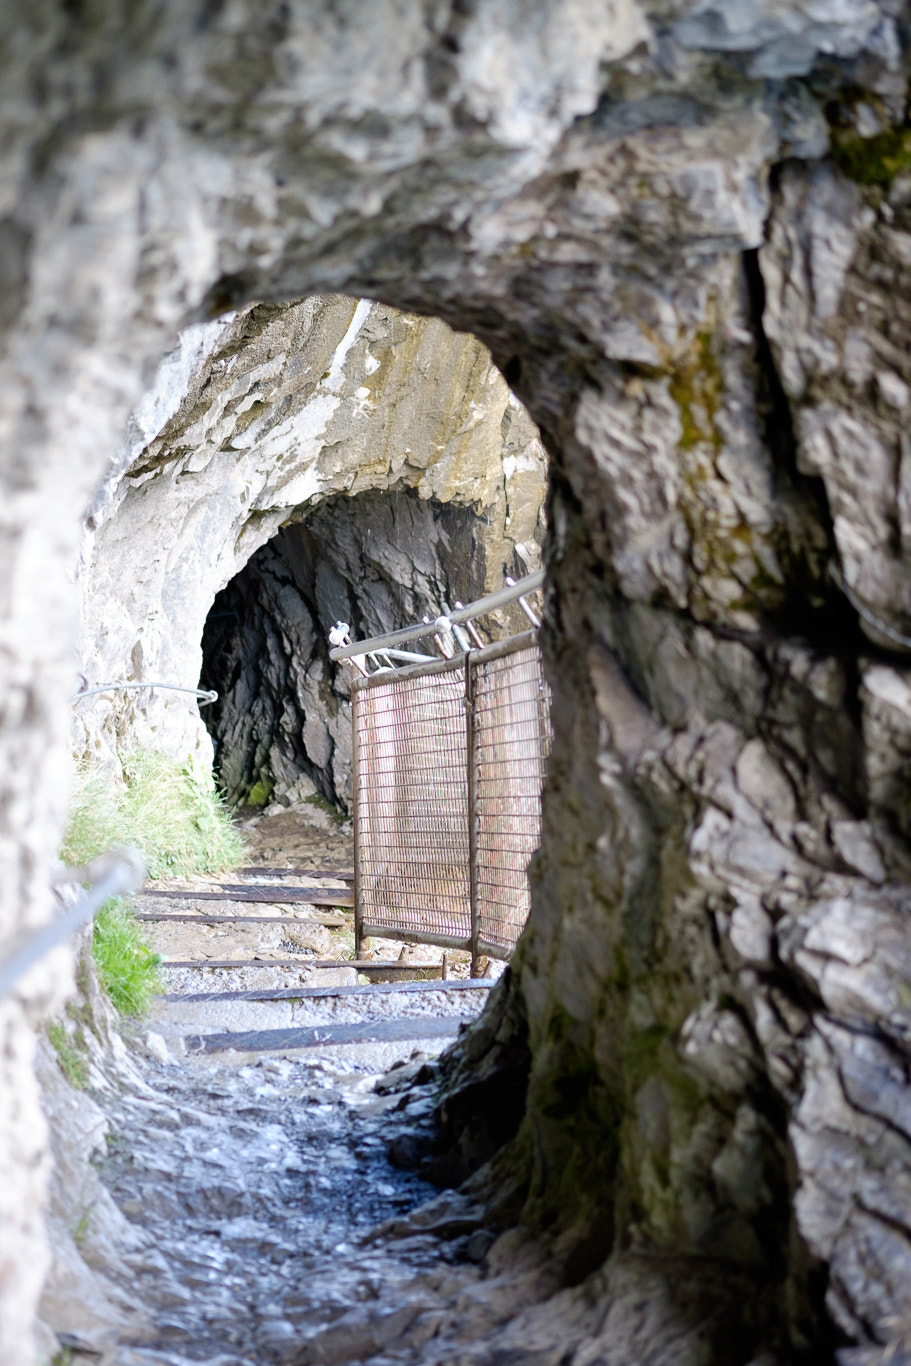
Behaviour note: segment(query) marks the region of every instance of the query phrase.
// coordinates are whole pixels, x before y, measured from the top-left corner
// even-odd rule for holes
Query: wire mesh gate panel
[[[460,661],[454,666],[383,673],[357,684],[354,696],[355,806],[355,898],[359,935],[407,936],[461,948],[470,938],[468,858],[468,792],[466,758],[466,713],[464,703],[464,672]]]
[[[412,939],[506,958],[514,947],[529,913],[527,865],[540,839],[540,799],[549,740],[549,701],[535,631],[452,660],[377,674],[356,681],[353,692],[354,749],[355,893],[358,944],[369,935]]]
[[[473,664],[471,681],[473,722],[474,816],[473,863],[476,881],[478,947],[486,953],[501,957],[513,949],[526,922],[529,910],[528,863],[540,843],[541,799],[549,740],[549,697],[545,690],[540,652],[536,642],[498,657],[488,657]]]

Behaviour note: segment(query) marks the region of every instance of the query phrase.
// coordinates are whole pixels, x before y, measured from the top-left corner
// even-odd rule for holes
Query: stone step
[[[194,1033],[223,1030],[251,1030],[273,1028],[291,1028],[294,1022],[294,1003],[289,1000],[245,1001],[228,1000],[187,1001],[179,996],[175,1001],[160,997],[152,1004],[149,1017],[155,1027],[170,1042],[174,1037]]]
[[[230,1051],[239,1053],[300,1051],[310,1049],[323,1049],[331,1045],[354,1045],[378,1042],[435,1041],[457,1037],[460,1026],[472,1023],[474,1015],[458,1015],[444,1018],[418,1016],[410,1019],[386,1019],[373,1022],[360,1021],[348,1024],[330,1024],[306,1027],[223,1032],[215,1034],[186,1034],[183,1039],[188,1052],[207,1053]]]
[[[269,887],[231,884],[219,886],[215,889],[171,888],[143,888],[141,896],[181,901],[203,901],[207,900],[262,903],[267,904],[290,904],[299,903],[336,907],[353,907],[353,897],[349,891],[319,888],[282,887]]]
[[[289,988],[353,986],[358,982],[357,970],[345,962],[332,963],[329,967],[314,968],[314,960],[301,957],[277,963],[269,959],[236,961],[233,967],[226,969],[212,966],[211,960],[190,960],[188,968],[163,962],[160,967],[160,974],[168,993],[192,994],[199,993],[209,994],[226,990],[285,989]]]
[[[435,984],[403,983],[381,987],[360,985],[242,993],[227,992],[160,996],[152,1003],[151,1020],[166,1038],[220,1030],[245,1031],[361,1022],[369,1029],[377,1022],[394,1017],[411,1019],[422,1032],[421,1020],[464,1018],[477,1014],[486,1002],[486,988],[469,982],[453,984],[439,982]],[[416,992],[408,989],[415,986],[422,989]],[[435,985],[433,992],[423,989]],[[455,985],[461,990],[448,990]]]
[[[238,925],[260,924],[304,925],[311,924],[334,928],[343,928],[352,923],[350,918],[339,912],[327,912],[312,914],[303,919],[293,916],[256,916],[238,915],[234,916],[210,915],[201,912],[196,914],[150,913],[141,913],[133,912],[133,918],[139,921],[161,924],[173,923],[205,925]]]

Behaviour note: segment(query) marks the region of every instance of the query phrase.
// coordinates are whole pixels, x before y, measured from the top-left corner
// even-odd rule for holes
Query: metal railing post
[[[353,882],[355,954],[355,959],[360,957],[362,946],[362,932],[363,914],[361,892],[359,824],[360,825],[359,795],[360,777],[360,731],[358,721],[358,701],[360,690],[356,685],[352,689],[351,699],[352,709],[352,782],[353,868],[354,878]]]
[[[477,765],[475,725],[475,671],[472,651],[467,651],[465,657],[466,756],[469,874],[469,900],[471,947],[471,977],[478,977],[480,965],[479,939],[480,934],[478,867],[477,786]]]

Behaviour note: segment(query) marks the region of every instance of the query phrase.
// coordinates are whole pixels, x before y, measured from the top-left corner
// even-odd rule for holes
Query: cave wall
[[[421,498],[414,489],[397,489],[331,497],[305,513],[305,521],[287,526],[251,557],[244,568],[215,599],[203,632],[201,685],[219,693],[218,701],[202,714],[214,743],[217,780],[231,805],[290,804],[320,796],[345,809],[351,806],[351,754],[350,668],[330,662],[328,634],[338,621],[348,623],[355,639],[379,635],[425,617],[434,620],[457,601],[468,602],[501,585],[506,573],[520,577],[539,563],[544,480],[528,456],[521,498],[514,478],[505,481],[510,498],[506,513],[495,504],[482,509]],[[527,619],[514,603],[479,623],[490,639],[527,629]]]
[[[633,0],[475,0],[468,4],[113,4],[100,10],[41,0],[25,15],[2,14],[2,188],[3,561],[2,924],[6,942],[49,913],[47,872],[62,822],[77,614],[72,578],[83,512],[116,451],[128,416],[182,328],[248,305],[339,292],[435,315],[483,340],[542,431],[552,458],[547,643],[557,737],[529,933],[476,1060],[488,1078],[529,1040],[528,1101],[501,1180],[503,1213],[553,1232],[576,1277],[611,1250],[617,1265],[652,1257],[654,1308],[642,1331],[607,1315],[608,1350],[628,1360],[704,1314],[701,1360],[825,1350],[836,1330],[865,1366],[911,1317],[907,1006],[908,565],[905,438],[909,208],[907,11],[899,2]],[[45,1257],[38,1215],[46,1163],[30,1071],[32,1027],[66,973],[48,966],[3,1007],[1,1164],[18,1178],[5,1184],[0,1356],[26,1360],[30,1318]],[[750,1333],[729,1351],[706,1303],[722,1285]],[[470,1077],[460,1079],[464,1100],[461,1135],[470,1129]]]
[[[160,366],[155,383],[131,416],[125,438],[86,516],[79,578],[82,625],[80,669],[90,687],[117,680],[173,682],[193,689],[200,680],[202,630],[214,598],[281,527],[300,519],[336,492],[355,498],[373,489],[413,489],[419,499],[453,504],[484,523],[487,552],[480,589],[502,586],[502,574],[538,568],[543,531],[538,518],[544,494],[545,460],[536,430],[480,343],[438,321],[404,314],[387,306],[338,296],[253,307],[187,330]],[[110,694],[77,704],[75,750],[80,757],[110,759],[117,748],[153,747],[181,758],[198,750],[209,762],[212,748],[193,697],[161,690]],[[357,582],[362,569],[352,562],[347,570]]]

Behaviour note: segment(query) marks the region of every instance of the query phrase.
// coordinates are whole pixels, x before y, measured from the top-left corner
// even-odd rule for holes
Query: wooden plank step
[[[330,911],[318,913],[301,920],[290,916],[231,916],[209,915],[204,913],[192,914],[174,914],[134,913],[132,918],[141,921],[163,924],[174,923],[209,925],[229,924],[234,925],[252,924],[306,925],[318,925],[339,928],[350,924],[350,917],[346,917],[342,912],[334,913]]]
[[[497,983],[492,979],[451,979],[430,981],[360,984],[348,986],[324,987],[300,987],[269,990],[265,989],[234,992],[200,993],[172,993],[161,995],[157,999],[169,1002],[223,1002],[291,1000],[359,995],[368,997],[381,993],[415,993],[468,990],[491,990]]]
[[[185,1035],[184,1040],[188,1051],[208,1053],[231,1050],[242,1052],[313,1048],[329,1044],[360,1043],[448,1037],[457,1035],[461,1026],[472,1023],[475,1015],[423,1018],[419,1016],[403,1019],[279,1029],[229,1032],[207,1035]]]
[[[214,891],[164,888],[144,888],[141,895],[174,900],[225,900],[269,904],[283,904],[302,903],[338,907],[353,907],[353,897],[348,891],[317,888],[277,888],[225,885]]]
[[[349,870],[259,867],[244,867],[234,871],[243,876],[268,876],[272,877],[297,876],[328,878],[354,882],[354,872]]]

